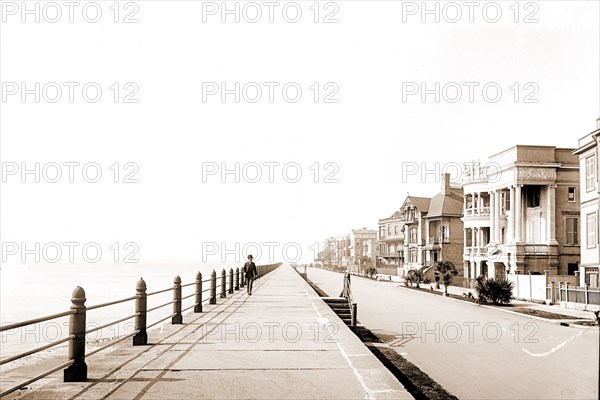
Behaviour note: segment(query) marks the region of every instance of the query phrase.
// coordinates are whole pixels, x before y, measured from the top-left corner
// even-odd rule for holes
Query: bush
[[[419,269],[411,269],[413,270],[409,270],[406,278],[408,282],[413,283],[415,283],[417,288],[420,288],[420,284],[423,280],[423,273],[424,272]]]
[[[479,276],[476,281],[476,290],[478,294],[478,300],[479,304],[492,303],[495,305],[508,304],[514,298],[512,294],[514,283],[503,277],[499,278],[491,278],[487,279],[482,276]]]
[[[377,272],[376,268],[371,266],[366,269],[366,273],[369,277],[373,278],[373,274],[374,276]]]

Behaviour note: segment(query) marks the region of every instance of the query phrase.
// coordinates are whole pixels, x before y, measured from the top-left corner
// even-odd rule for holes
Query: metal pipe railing
[[[63,312],[54,314],[47,316],[41,317],[20,322],[1,326],[0,329],[0,333],[7,330],[14,329],[26,326],[59,318],[70,315],[74,313],[74,311],[71,310]]]
[[[134,300],[138,298],[138,294],[130,297],[114,301],[99,304],[92,306],[86,307],[87,311],[88,311],[109,306],[129,301]]]
[[[69,361],[59,365],[32,378],[24,382],[14,386],[0,393],[0,397],[5,396],[17,390],[49,375],[58,371],[73,364],[73,360],[69,360]]]
[[[141,277],[136,286],[136,294],[129,297],[85,307],[86,298],[84,289],[77,286],[72,293],[70,310],[63,312],[6,325],[0,327],[0,332],[18,328],[63,317],[69,316],[69,333],[67,337],[37,348],[0,360],[0,365],[5,364],[67,342],[69,343],[68,350],[69,361],[42,373],[1,393],[0,396],[4,396],[62,369],[64,382],[81,382],[87,380],[87,366],[85,359],[133,336],[133,346],[148,344],[147,330],[171,318],[172,324],[183,324],[182,312],[194,309],[195,313],[202,312],[202,303],[217,304],[217,273],[213,270],[209,279],[202,280],[202,275],[199,271],[194,282],[182,285],[180,276],[175,276],[172,287],[147,293],[146,283]],[[132,318],[136,319],[134,331],[92,351],[85,353],[85,343],[86,335],[104,329]],[[87,311],[98,309],[126,302],[135,300],[135,313],[93,328],[86,330],[86,321]],[[220,278],[220,298],[226,298],[227,283],[230,295],[245,285],[245,275],[240,268],[230,268],[228,281],[225,269],[222,270]],[[147,326],[147,314],[173,303],[173,313]],[[151,308],[147,308],[147,297],[169,292],[173,292],[173,300]],[[278,263],[269,265],[257,266],[258,277],[262,277],[282,264]],[[194,292],[182,297],[182,288],[195,286]],[[195,297],[194,304],[182,309],[183,300]],[[203,299],[202,293],[210,292],[209,297]],[[209,287],[203,290],[203,283],[210,283]]]
[[[71,337],[67,337],[62,339],[34,349],[23,353],[17,354],[17,355],[0,360],[0,365],[14,361],[19,359],[36,353],[50,348],[68,341],[72,338]]]

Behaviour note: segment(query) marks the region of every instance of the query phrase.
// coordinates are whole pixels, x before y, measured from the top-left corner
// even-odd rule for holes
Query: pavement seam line
[[[343,348],[337,340],[336,344],[340,352],[344,358],[358,380],[366,394],[365,399],[375,399],[374,394],[374,390],[369,388],[366,384],[362,376],[354,366]],[[311,304],[321,320],[323,316],[317,308],[313,299],[309,294],[304,284],[304,290],[307,296],[311,300]],[[330,334],[334,335],[336,333],[330,331],[328,325],[327,329],[330,333]]]

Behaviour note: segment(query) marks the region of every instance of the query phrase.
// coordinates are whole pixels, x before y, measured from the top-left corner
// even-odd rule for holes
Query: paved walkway
[[[34,390],[23,391],[14,397],[28,399],[273,399],[411,399],[410,395],[385,367],[372,354],[290,266],[284,265],[256,282],[253,294],[249,296],[242,290],[228,297],[215,306],[205,306],[204,313],[184,315],[184,325],[171,325],[149,332],[149,345],[133,347],[128,342],[88,358],[88,383],[62,383],[62,373],[53,375],[48,383]]]

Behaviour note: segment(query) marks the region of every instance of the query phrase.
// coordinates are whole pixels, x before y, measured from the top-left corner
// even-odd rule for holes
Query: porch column
[[[496,206],[495,201],[495,191],[491,191],[490,194],[490,217],[489,215],[490,221],[490,240],[491,244],[496,242],[495,231],[496,233],[495,226],[495,210]]]
[[[522,193],[521,191],[522,185],[517,184],[515,187],[515,205],[514,209],[515,213],[515,242],[522,242],[522,207],[521,203],[522,199]]]
[[[555,195],[556,185],[548,185],[547,190],[546,203],[547,201],[546,208],[547,219],[546,223],[547,229],[547,233],[546,237],[549,244],[557,244],[555,236],[556,229],[555,226]]]
[[[508,242],[510,243],[514,243],[515,239],[515,190],[514,186],[510,186],[509,191],[510,189],[510,206],[511,210],[510,213],[510,217],[508,221],[509,225],[509,231]]]
[[[494,233],[495,239],[495,243],[500,243],[501,239],[500,220],[500,213],[501,207],[500,194],[500,190],[496,190],[498,191],[495,191],[495,201],[494,220],[495,218],[494,227],[495,231]]]

